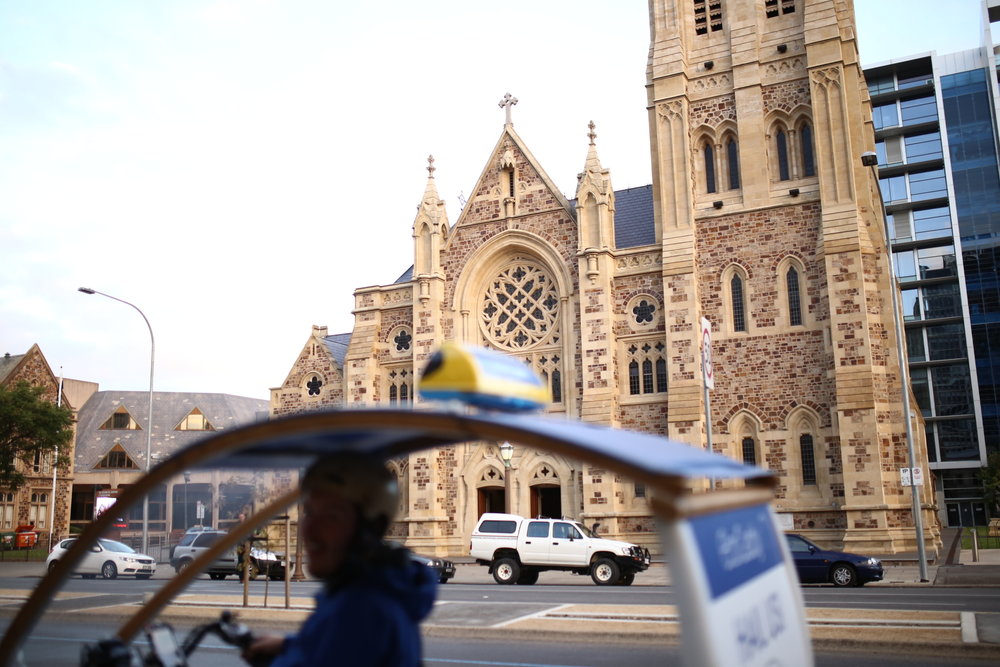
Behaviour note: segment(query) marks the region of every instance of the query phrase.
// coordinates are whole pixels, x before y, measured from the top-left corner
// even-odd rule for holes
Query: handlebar
[[[145,656],[138,647],[128,645],[119,638],[101,640],[95,644],[84,646],[81,655],[81,667],[90,667],[187,667],[188,659],[207,634],[215,634],[225,642],[242,650],[248,647],[254,638],[252,631],[244,624],[236,622],[232,612],[224,610],[217,621],[194,627],[180,645],[172,627],[166,623],[155,623],[146,627],[145,632],[150,648]],[[267,662],[255,663],[252,667],[266,667]]]

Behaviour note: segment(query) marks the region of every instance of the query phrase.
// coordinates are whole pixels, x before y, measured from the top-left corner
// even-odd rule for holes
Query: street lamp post
[[[190,471],[184,471],[183,475],[184,477],[184,501],[185,511],[184,509],[185,522],[184,529],[187,530],[190,526],[189,515],[188,492],[188,486],[191,474]]]
[[[911,422],[910,383],[901,322],[901,313],[902,309],[897,278],[893,267],[890,232],[877,169],[878,159],[876,152],[868,151],[861,155],[861,163],[870,169],[876,184],[883,226],[891,288],[898,363],[900,368],[902,403],[909,464],[911,472],[916,465],[914,441]],[[928,576],[922,517],[918,487],[914,483],[911,475],[912,511],[914,518],[919,564],[920,581],[929,581]]]
[[[142,317],[146,324],[149,331],[151,344],[149,380],[149,393],[147,418],[146,461],[146,473],[151,469],[151,441],[153,425],[153,392],[155,349],[155,342],[152,329],[148,319],[138,307],[127,301],[90,288],[80,287],[78,291],[88,294],[98,294],[127,305],[135,309]],[[148,553],[149,541],[149,502],[147,494],[143,499],[142,553]]]
[[[505,513],[511,514],[513,506],[512,497],[511,464],[514,448],[510,443],[505,441],[499,446],[500,454],[502,460],[505,468],[504,480],[505,486]]]

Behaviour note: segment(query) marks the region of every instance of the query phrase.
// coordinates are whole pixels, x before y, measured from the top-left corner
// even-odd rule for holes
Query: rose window
[[[488,284],[484,298],[481,319],[482,326],[487,338],[501,348],[517,350],[526,348],[545,340],[555,327],[559,301],[556,286],[545,272],[529,264],[520,263],[502,270],[498,277]]]

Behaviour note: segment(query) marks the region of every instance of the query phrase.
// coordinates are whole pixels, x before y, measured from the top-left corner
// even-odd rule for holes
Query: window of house
[[[817,484],[816,475],[815,455],[812,435],[808,434],[803,434],[800,438],[800,449],[803,485],[813,485]]]
[[[932,132],[923,134],[904,137],[903,142],[905,149],[907,163],[915,163],[930,160],[941,159],[943,155],[940,132]]]
[[[705,170],[706,188],[706,193],[713,193],[717,191],[716,183],[714,157],[714,151],[710,143],[706,142],[703,149],[704,165]]]
[[[803,176],[808,177],[815,176],[815,161],[812,132],[811,127],[808,123],[803,123],[800,128],[800,135],[802,159],[802,170]]]
[[[765,0],[765,13],[768,18],[774,18],[783,15],[793,13],[795,10],[795,0]]]
[[[634,485],[634,497],[639,498],[646,498],[646,488],[644,484],[636,482]]]
[[[46,491],[36,490],[32,490],[30,496],[30,500],[28,516],[28,524],[34,524],[36,530],[41,530],[46,528],[48,515],[48,501],[49,493]]]
[[[900,101],[900,114],[902,118],[902,123],[904,126],[937,121],[938,117],[936,104],[934,96],[920,98]]]
[[[216,430],[215,428],[198,408],[193,408],[177,426],[175,430],[184,431],[212,431]]]
[[[743,462],[749,465],[757,465],[756,445],[755,440],[751,437],[744,437],[741,444],[742,448],[742,454]]]
[[[50,459],[49,455],[41,452],[35,452],[34,455],[32,465],[32,472],[35,474],[47,474],[51,472]]]
[[[776,146],[778,162],[779,180],[790,180],[790,174],[788,152],[788,145],[787,136],[784,130],[778,129],[776,136]]]
[[[899,125],[899,116],[896,101],[890,103],[873,107],[872,111],[874,127],[877,131],[888,127],[894,127]]]
[[[926,239],[951,235],[951,222],[950,211],[948,207],[937,207],[933,208],[912,211],[912,219],[915,237],[919,239]]]
[[[306,383],[306,385],[308,396],[319,396],[323,385],[323,380],[317,375],[313,375]]]
[[[628,366],[628,378],[629,394],[634,395],[658,393],[663,393],[667,391],[667,378],[665,354],[666,347],[661,341],[654,343],[631,344],[626,351],[630,358]]]
[[[120,444],[116,444],[101,459],[94,468],[99,469],[138,469],[138,466],[132,459]]]
[[[727,163],[729,182],[729,188],[734,190],[740,188],[738,148],[737,142],[731,137],[726,140],[726,149]]]
[[[789,268],[786,274],[786,281],[788,302],[789,322],[792,326],[797,326],[802,324],[802,317],[800,297],[798,272],[794,266]]]
[[[947,188],[945,176],[943,170],[934,170],[929,172],[912,173],[908,175],[911,202],[921,201],[930,199],[943,198],[947,196]]]
[[[100,430],[142,430],[139,425],[124,406],[119,406],[113,414],[100,426]]]
[[[390,404],[403,403],[409,403],[411,392],[412,374],[406,369],[394,369],[389,371],[388,376],[388,399]]]
[[[745,332],[747,330],[745,314],[743,279],[738,275],[733,275],[730,282],[730,293],[732,305],[733,331]]]
[[[15,497],[13,492],[7,491],[0,491],[0,530],[9,531],[15,527],[15,506],[14,502]]]

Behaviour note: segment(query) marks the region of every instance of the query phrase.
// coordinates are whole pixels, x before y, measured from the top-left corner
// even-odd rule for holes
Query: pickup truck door
[[[571,565],[587,565],[589,560],[588,540],[572,524],[564,522],[555,522],[553,526],[553,537],[551,541],[550,556],[550,562]]]
[[[519,549],[519,554],[523,564],[546,564],[550,562],[550,521],[528,521],[525,530],[525,536]]]

